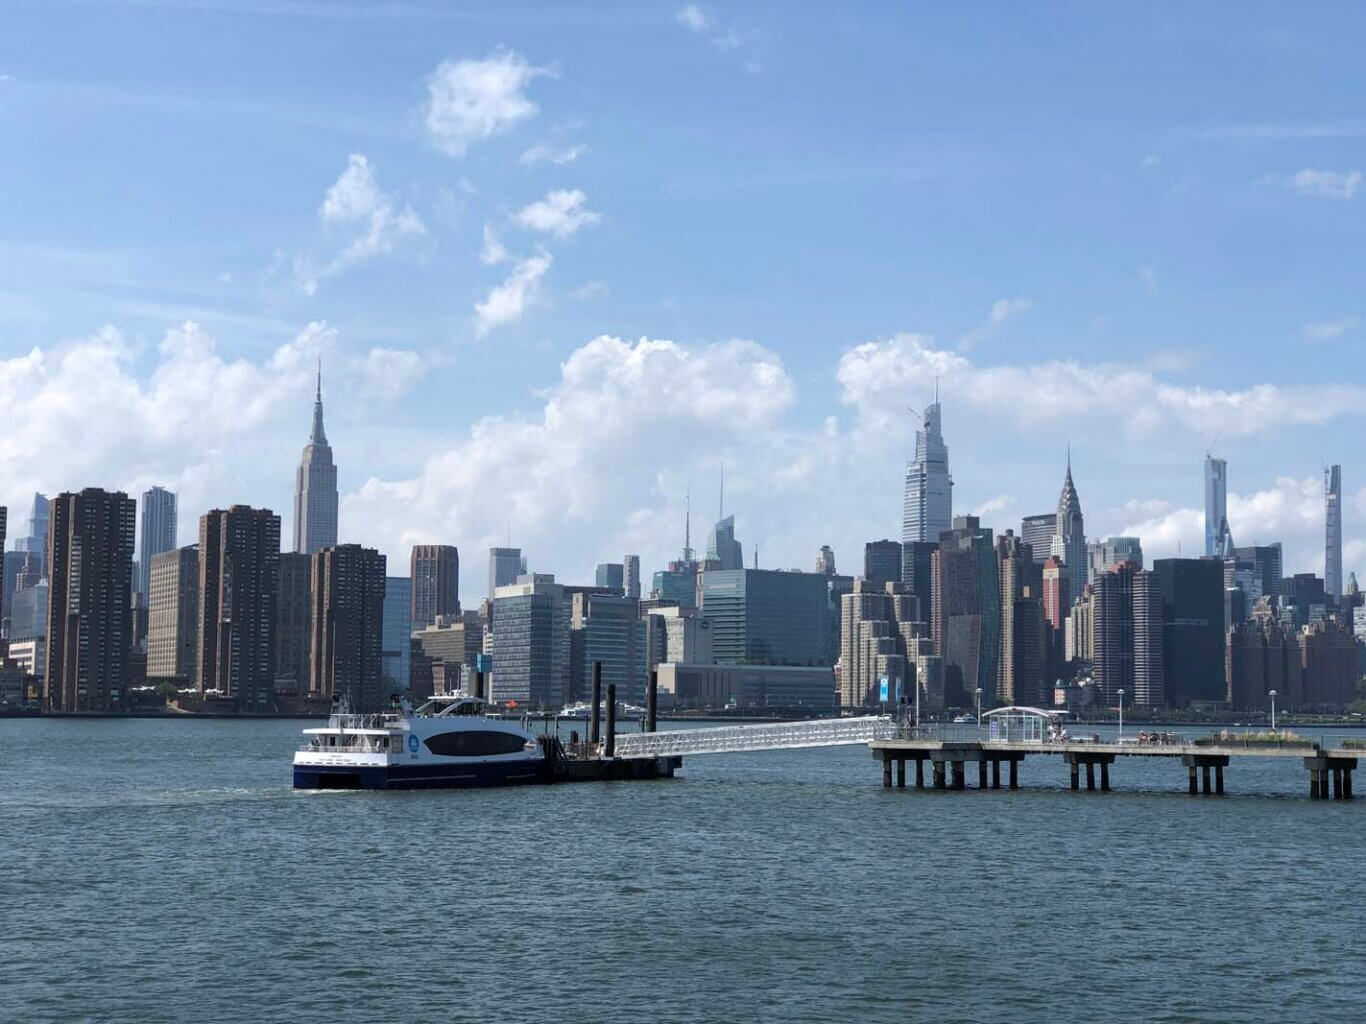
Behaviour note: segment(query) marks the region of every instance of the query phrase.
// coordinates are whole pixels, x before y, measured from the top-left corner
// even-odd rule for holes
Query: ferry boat
[[[591,703],[585,702],[579,702],[563,707],[556,717],[566,719],[587,720],[591,717],[592,709]],[[621,701],[617,701],[616,721],[640,721],[644,719],[646,714],[646,709]],[[600,710],[601,720],[605,720],[606,709],[605,700]]]
[[[539,782],[545,780],[547,760],[536,737],[516,722],[488,718],[484,700],[461,693],[436,696],[414,710],[401,703],[380,714],[353,714],[341,699],[335,700],[326,726],[302,730],[308,740],[295,752],[293,766],[294,789],[363,789],[446,788]]]

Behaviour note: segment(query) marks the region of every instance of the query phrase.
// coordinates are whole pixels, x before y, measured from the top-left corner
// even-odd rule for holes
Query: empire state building
[[[294,550],[301,553],[312,554],[326,547],[336,547],[338,530],[338,504],[337,473],[330,446],[325,436],[321,395],[321,369],[319,365],[311,434],[304,448],[297,473],[294,506]]]

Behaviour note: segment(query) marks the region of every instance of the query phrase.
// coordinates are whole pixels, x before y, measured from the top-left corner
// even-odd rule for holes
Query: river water
[[[860,747],[693,758],[675,780],[413,793],[304,793],[291,790],[289,760],[303,723],[290,721],[0,719],[0,1019],[26,1022],[421,1021],[709,1022],[750,1021],[1363,1021],[1366,938],[1360,891],[1366,871],[1366,800],[1309,802],[1306,773],[1297,760],[1239,760],[1227,771],[1228,798],[1190,797],[1178,762],[1119,763],[1110,794],[1071,793],[1060,759],[1025,761],[1020,792],[883,790],[880,769]]]

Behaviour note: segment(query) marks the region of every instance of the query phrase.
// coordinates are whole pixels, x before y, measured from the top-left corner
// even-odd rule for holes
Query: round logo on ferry
[[[414,734],[409,734],[408,745],[410,752],[417,753],[419,745],[418,737]]]

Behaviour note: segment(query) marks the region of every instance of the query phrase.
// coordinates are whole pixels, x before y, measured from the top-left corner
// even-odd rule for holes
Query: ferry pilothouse
[[[309,739],[294,755],[294,787],[309,789],[361,789],[440,788],[543,782],[547,760],[535,735],[516,723],[486,716],[484,700],[461,693],[436,696],[414,710],[401,703],[382,713],[352,714],[342,700],[336,698],[326,726],[302,730]]]

